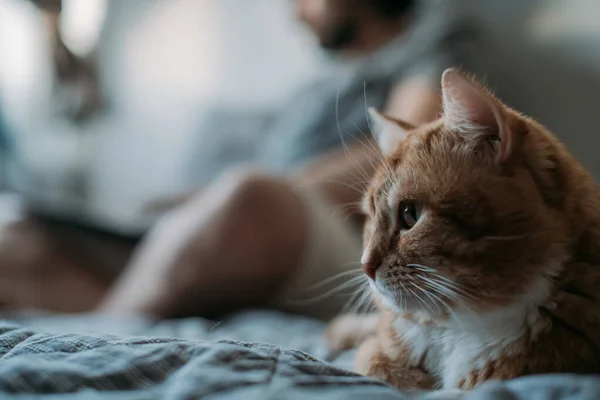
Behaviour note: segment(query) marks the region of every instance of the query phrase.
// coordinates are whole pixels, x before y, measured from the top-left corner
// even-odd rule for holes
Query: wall
[[[204,108],[218,104],[263,109],[277,103],[280,99],[318,71],[318,57],[306,32],[295,21],[290,2],[278,0],[108,0],[108,22],[100,39],[101,73],[109,98],[108,114],[83,127],[74,126],[51,116],[50,79],[47,50],[39,16],[29,4],[20,0],[0,0],[3,21],[2,36],[5,45],[0,48],[0,59],[9,60],[10,66],[0,73],[3,97],[12,124],[16,129],[23,154],[33,174],[19,178],[31,192],[46,202],[80,209],[127,225],[137,219],[137,212],[144,202],[153,197],[181,190],[184,184],[181,179],[186,149],[199,124]],[[83,172],[87,185],[86,198],[75,198],[68,191],[71,180]]]
[[[125,229],[138,224],[138,211],[147,199],[183,189],[182,173],[191,136],[204,134],[196,130],[204,111],[217,103],[238,107],[264,109],[276,103],[294,88],[318,74],[323,65],[309,35],[295,21],[290,0],[108,0],[110,24],[106,26],[100,41],[102,75],[110,101],[107,115],[81,128],[51,116],[51,77],[40,18],[28,3],[21,0],[0,0],[0,76],[1,100],[18,135],[20,148],[33,174],[19,177],[31,192],[49,204],[67,206],[112,222]],[[596,0],[558,0],[542,2],[549,11],[533,14],[529,13],[539,1],[505,1],[487,0],[474,3],[483,8],[484,15],[497,27],[520,32],[520,26],[539,43],[563,44],[558,54],[569,55],[589,65],[596,65],[600,38],[595,19],[599,6]],[[594,159],[590,137],[583,134],[570,141],[584,157]],[[69,189],[74,178],[87,181],[86,196],[74,197]]]

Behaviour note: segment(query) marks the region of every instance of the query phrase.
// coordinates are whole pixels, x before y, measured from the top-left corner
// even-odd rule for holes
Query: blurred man
[[[468,65],[474,34],[469,25],[446,10],[449,2],[393,0],[295,0],[298,15],[314,33],[321,46],[339,60],[339,67],[333,75],[306,88],[263,124],[252,143],[230,143],[230,154],[244,154],[234,161],[244,161],[249,167],[226,170],[212,184],[189,196],[157,224],[136,249],[129,264],[98,306],[102,312],[127,313],[146,312],[166,317],[228,310],[236,307],[272,304],[278,307],[324,318],[334,315],[347,299],[341,298],[300,306],[298,300],[307,300],[307,289],[331,276],[358,266],[361,250],[360,229],[356,221],[335,213],[335,208],[348,207],[352,217],[357,215],[356,205],[379,156],[369,137],[365,102],[409,122],[420,124],[434,119],[440,112],[439,84],[441,72],[450,65]],[[90,283],[90,293],[98,293],[98,286]],[[250,125],[242,121],[238,128]]]
[[[440,112],[439,84],[441,73],[448,66],[466,64],[473,39],[467,25],[444,12],[442,5],[404,0],[296,0],[296,8],[299,16],[315,34],[321,46],[351,66],[343,79],[317,83],[285,105],[264,134],[255,154],[263,155],[258,161],[277,166],[271,170],[288,172],[282,176],[241,170],[229,173],[190,199],[160,222],[138,249],[132,262],[103,303],[102,310],[112,312],[148,312],[168,316],[208,311],[215,306],[249,306],[274,300],[277,306],[327,318],[340,310],[344,298],[296,308],[288,300],[307,300],[307,288],[336,274],[357,266],[361,251],[360,230],[350,221],[335,213],[335,207],[356,205],[377,156],[371,142],[347,137],[348,150],[341,149],[344,133],[355,125],[367,136],[364,90],[370,104],[385,109],[393,115],[416,124],[433,120]]]

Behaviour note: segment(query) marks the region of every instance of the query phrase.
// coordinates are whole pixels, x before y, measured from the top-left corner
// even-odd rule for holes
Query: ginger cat
[[[541,125],[504,105],[480,84],[453,69],[445,71],[442,78],[443,117],[420,128],[371,111],[378,128],[380,147],[387,160],[374,176],[362,205],[367,218],[364,234],[364,253],[361,261],[379,309],[379,317],[342,316],[332,322],[326,334],[331,347],[340,348],[361,339],[354,367],[361,374],[377,377],[401,389],[469,389],[489,379],[509,379],[523,375],[555,372],[600,373],[600,192],[595,182],[555,137]]]

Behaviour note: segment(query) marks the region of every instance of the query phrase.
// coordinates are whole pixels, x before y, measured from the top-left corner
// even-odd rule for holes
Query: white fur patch
[[[545,326],[538,312],[538,307],[549,296],[550,280],[544,277],[534,284],[527,294],[510,306],[501,308],[484,314],[477,314],[468,310],[455,310],[454,317],[441,326],[424,326],[399,317],[394,323],[395,329],[412,351],[412,360],[416,362],[423,361],[425,368],[440,379],[444,389],[457,388],[458,384],[473,369],[483,368],[487,363],[507,354],[518,353],[532,341]]]
[[[425,356],[431,345],[432,341],[432,334],[436,333],[431,327],[422,325],[399,317],[394,323],[394,327],[411,349],[411,362],[418,363]]]

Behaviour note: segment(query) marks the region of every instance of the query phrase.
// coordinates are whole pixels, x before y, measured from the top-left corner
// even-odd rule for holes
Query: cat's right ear
[[[483,143],[496,143],[496,159],[499,164],[506,164],[512,160],[517,159],[527,131],[511,125],[511,121],[504,105],[480,84],[454,69],[447,69],[442,75],[442,97],[444,112],[444,120],[446,127],[478,142]]]
[[[384,114],[371,107],[368,110],[369,118],[373,130],[381,150],[385,156],[390,156],[394,153],[398,146],[407,136],[410,130],[414,129],[414,126]]]

